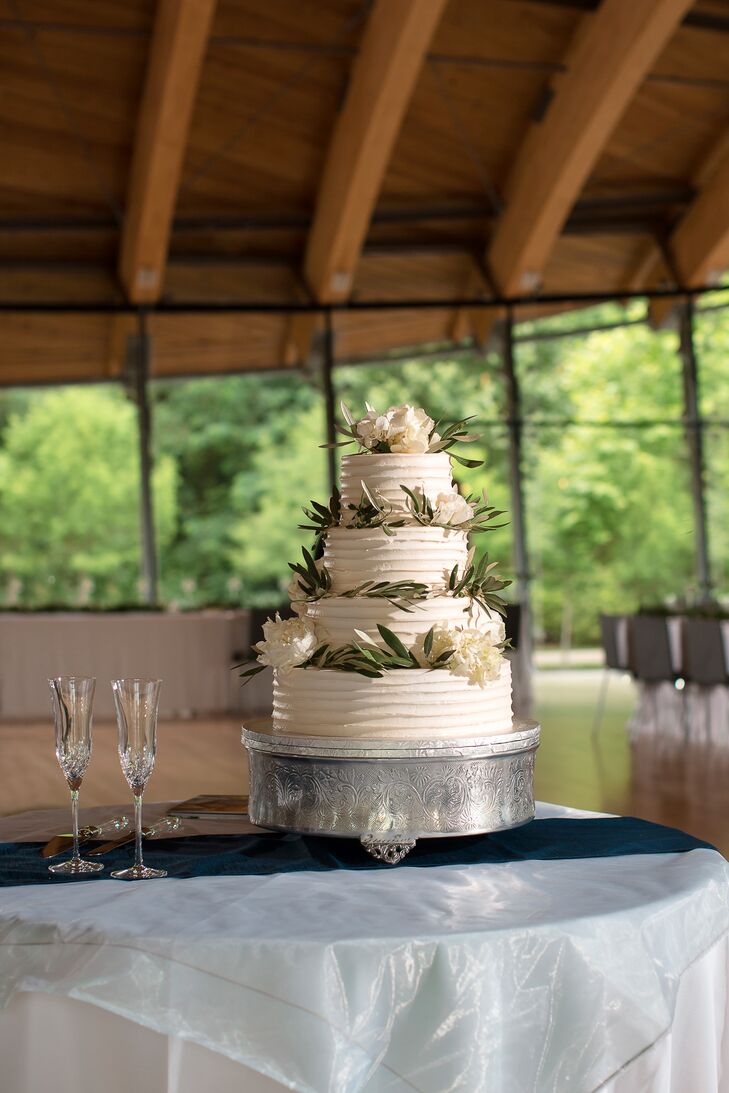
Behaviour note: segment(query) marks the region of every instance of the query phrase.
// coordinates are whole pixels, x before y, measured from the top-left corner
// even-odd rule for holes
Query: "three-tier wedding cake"
[[[270,619],[255,650],[258,662],[243,674],[251,676],[268,664],[274,668],[273,733],[375,740],[461,738],[504,734],[512,729],[510,664],[504,654],[503,602],[497,593],[505,586],[485,553],[477,559],[468,536],[491,528],[500,514],[483,499],[462,495],[453,481],[452,458],[470,467],[478,464],[449,452],[454,445],[469,440],[468,419],[443,427],[421,410],[404,404],[380,414],[368,405],[366,416],[356,421],[343,405],[346,427],[341,430],[360,450],[342,457],[340,489],[326,506],[315,502],[303,510],[315,539],[314,549],[294,565],[290,594],[295,617]]]

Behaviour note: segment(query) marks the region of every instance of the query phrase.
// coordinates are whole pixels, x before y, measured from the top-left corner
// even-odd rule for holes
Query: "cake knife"
[[[182,826],[181,821],[178,817],[167,816],[148,827],[142,829],[143,837],[148,838],[166,828],[171,831],[175,831]],[[108,841],[88,851],[86,856],[91,857],[101,855],[135,840],[135,831],[113,840]]]
[[[125,816],[119,816],[98,825],[89,825],[79,829],[79,846],[83,845],[98,838],[111,830],[119,832],[129,828],[129,819]],[[44,858],[50,858],[58,856],[73,846],[73,834],[64,833],[52,837],[42,849],[40,854]]]

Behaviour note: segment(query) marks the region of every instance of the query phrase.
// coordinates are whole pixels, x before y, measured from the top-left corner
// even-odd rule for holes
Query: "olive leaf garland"
[[[411,604],[426,598],[429,592],[428,586],[421,582],[405,580],[395,582],[379,581],[366,581],[349,590],[338,592],[337,595],[346,598],[354,598],[358,597],[384,599],[393,606],[405,611],[412,611]],[[289,563],[289,568],[295,573],[304,599],[308,601],[316,601],[332,594],[332,580],[328,570],[322,562],[317,563],[309,551],[302,547],[303,563]]]
[[[379,623],[377,629],[386,647],[382,649],[361,631],[356,631],[360,639],[337,649],[328,644],[321,645],[301,667],[352,672],[370,678],[381,678],[385,671],[393,669],[421,669],[425,667],[433,669],[446,667],[448,661],[453,656],[454,650],[446,650],[432,660],[433,628],[429,630],[424,640],[423,648],[425,665],[418,659],[391,630]]]
[[[461,574],[458,564],[452,568],[448,581],[448,591],[455,597],[462,595],[468,595],[488,611],[497,611],[502,617],[506,615],[506,602],[498,593],[513,582],[497,577],[494,572],[498,563],[489,561],[489,555],[485,553],[478,563],[468,560]]]
[[[402,484],[400,486],[407,498],[406,503],[408,511],[414,520],[423,526],[437,526],[448,527],[461,531],[479,533],[506,527],[507,523],[495,524],[491,522],[505,514],[505,510],[499,510],[489,505],[484,492],[482,499],[474,495],[466,495],[463,500],[474,509],[472,517],[458,524],[439,524],[437,511],[428,497]]]
[[[315,535],[314,548],[315,552],[321,540],[330,528],[338,526],[341,520],[341,497],[340,492],[335,485],[327,507],[315,501],[310,501],[310,507],[303,507],[302,511],[310,522],[309,524],[299,524],[298,529],[312,531]]]

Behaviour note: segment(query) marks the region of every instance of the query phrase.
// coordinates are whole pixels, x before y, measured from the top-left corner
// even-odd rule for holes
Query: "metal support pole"
[[[321,359],[323,390],[324,394],[327,444],[328,469],[330,488],[332,494],[337,484],[337,474],[336,449],[330,445],[336,444],[337,435],[335,421],[335,397],[333,381],[334,357],[334,339],[331,310],[326,310],[324,316],[324,330]]]
[[[521,607],[518,657],[523,673],[522,685],[519,689],[522,694],[522,709],[517,713],[526,714],[531,704],[531,660],[532,650],[529,565],[526,533],[522,452],[523,426],[519,383],[515,368],[513,313],[509,308],[502,330],[502,365],[506,399],[508,435],[509,439],[509,460],[511,503],[511,520],[513,532],[513,558],[518,602]]]
[[[680,355],[682,362],[684,401],[684,420],[691,472],[691,486],[694,514],[695,536],[695,561],[700,603],[712,600],[712,583],[709,557],[703,440],[704,423],[700,412],[698,365],[693,335],[694,309],[693,299],[689,298],[680,305],[679,312]]]
[[[140,496],[142,547],[142,573],[145,603],[154,604],[158,602],[158,583],[153,502],[151,484],[152,461],[151,448],[151,416],[148,397],[148,381],[151,350],[145,311],[141,308],[138,313],[138,332],[134,373],[134,393],[138,414],[140,469]]]

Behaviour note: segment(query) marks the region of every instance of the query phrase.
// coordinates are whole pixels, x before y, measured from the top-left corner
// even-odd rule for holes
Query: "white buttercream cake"
[[[341,499],[308,515],[320,520],[321,559],[315,564],[310,556],[295,572],[291,590],[296,619],[267,622],[258,651],[259,662],[274,665],[273,731],[283,733],[385,739],[436,739],[502,734],[512,728],[510,664],[503,653],[504,625],[484,590],[492,586],[466,579],[472,562],[468,542],[470,529],[483,530],[484,506],[456,494],[448,451],[376,451],[343,456],[341,468]],[[430,423],[425,442],[434,446],[439,439],[432,421],[421,411],[411,411]],[[413,426],[409,442],[422,446],[423,431]],[[402,407],[387,412],[389,422],[402,420]],[[358,437],[362,436],[363,423],[350,423]],[[383,432],[386,415],[378,416],[376,428]]]

